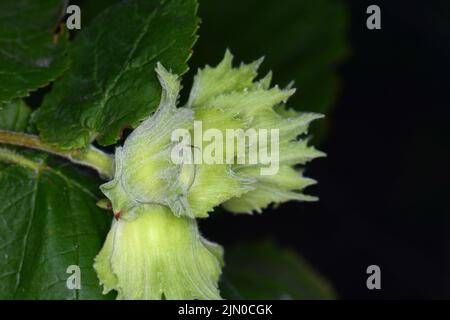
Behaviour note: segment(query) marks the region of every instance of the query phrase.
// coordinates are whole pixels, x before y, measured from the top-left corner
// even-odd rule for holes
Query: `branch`
[[[112,179],[113,173],[113,157],[110,155],[90,145],[85,149],[63,150],[49,145],[42,141],[38,136],[17,132],[8,131],[0,129],[0,143],[25,147],[47,152],[70,160],[71,162],[86,166],[94,169],[104,178]]]

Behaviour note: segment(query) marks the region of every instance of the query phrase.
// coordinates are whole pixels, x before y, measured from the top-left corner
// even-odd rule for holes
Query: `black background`
[[[449,132],[450,10],[449,1],[350,1],[350,55],[340,68],[341,86],[337,106],[330,119],[330,130],[320,148],[328,154],[328,158],[316,160],[309,164],[307,174],[320,182],[317,186],[311,187],[310,192],[321,197],[317,203],[289,203],[255,216],[233,216],[218,214],[202,223],[202,230],[211,239],[228,245],[242,241],[269,237],[286,246],[294,247],[334,285],[340,298],[450,298],[449,255],[449,185],[448,178],[449,152],[448,144]],[[366,7],[371,4],[379,4],[382,12],[382,29],[373,31],[366,29]],[[382,273],[381,290],[370,291],[366,287],[366,267],[372,264],[379,265]]]

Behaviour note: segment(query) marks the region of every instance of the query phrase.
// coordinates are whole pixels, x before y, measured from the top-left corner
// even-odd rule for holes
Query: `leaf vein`
[[[21,277],[21,272],[22,272],[28,245],[28,239],[32,226],[33,223],[36,210],[37,195],[38,191],[40,175],[40,171],[37,171],[35,186],[32,203],[31,214],[24,238],[24,243],[22,249],[22,253],[16,278],[16,283],[13,296],[16,297],[18,289],[20,285]]]

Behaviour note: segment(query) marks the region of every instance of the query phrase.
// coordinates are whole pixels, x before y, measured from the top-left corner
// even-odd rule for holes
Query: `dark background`
[[[202,222],[202,230],[210,239],[229,245],[245,240],[252,240],[270,237],[285,246],[293,247],[333,284],[340,298],[450,298],[449,253],[449,184],[447,168],[449,164],[449,125],[450,3],[442,1],[391,1],[349,1],[349,53],[337,71],[340,78],[335,109],[328,115],[328,131],[318,147],[328,153],[328,158],[315,160],[308,165],[307,174],[319,181],[318,185],[310,188],[309,192],[320,197],[320,201],[315,203],[289,203],[255,216],[231,216],[227,214],[217,214],[211,219]],[[382,12],[382,29],[373,31],[366,29],[366,7],[371,4],[379,4]],[[381,267],[381,290],[370,291],[366,287],[366,267],[372,263]],[[217,49],[203,39],[201,30],[196,52],[209,52],[213,64],[219,57]],[[229,45],[243,57],[257,58],[254,52],[239,51],[233,44],[232,36],[222,47]],[[203,18],[203,27],[211,23],[200,8],[200,14]]]

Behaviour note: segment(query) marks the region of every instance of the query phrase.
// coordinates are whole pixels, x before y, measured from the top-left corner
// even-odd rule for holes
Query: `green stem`
[[[41,168],[41,165],[22,156],[10,150],[2,148],[0,148],[0,162],[10,163],[17,164],[21,165],[21,166],[30,168],[34,170],[37,170]]]
[[[110,155],[98,149],[91,145],[85,149],[63,150],[49,145],[42,141],[38,136],[17,132],[8,131],[0,129],[0,143],[30,148],[47,152],[68,159],[73,162],[82,165],[95,169],[102,177],[110,179],[113,175],[113,157]]]

